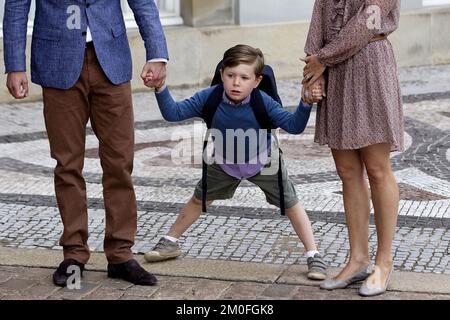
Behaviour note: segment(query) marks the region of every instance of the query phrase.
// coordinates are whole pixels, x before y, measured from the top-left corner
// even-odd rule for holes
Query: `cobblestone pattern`
[[[441,84],[450,82],[450,67],[402,70],[406,121],[405,125],[407,149],[402,153],[393,153],[391,157],[394,169],[401,191],[398,229],[394,243],[395,265],[398,269],[422,272],[449,273],[450,180],[450,95]],[[0,242],[4,245],[25,248],[41,247],[59,249],[58,241],[62,228],[55,200],[52,174],[55,163],[50,157],[42,116],[42,102],[0,106],[3,115],[0,121]],[[182,241],[185,256],[190,257],[283,264],[305,263],[303,249],[286,218],[280,216],[276,208],[266,203],[263,193],[248,182],[244,182],[232,200],[218,201],[186,234]],[[147,93],[135,94],[136,122],[136,151],[134,177],[139,213],[139,225],[134,252],[144,252],[150,249],[168,229],[182,206],[190,197],[201,174],[201,166],[188,163],[175,165],[171,162],[170,153],[179,141],[171,139],[175,133],[192,129],[193,121],[171,124],[159,119],[153,97]],[[313,144],[315,113],[303,135],[295,136],[280,133],[288,169],[295,184],[300,200],[310,215],[318,244],[331,266],[342,266],[347,259],[348,245],[340,181],[336,175],[329,148]],[[89,197],[90,229],[90,247],[96,251],[101,251],[104,228],[104,217],[101,182],[101,169],[98,159],[98,142],[89,128],[86,143],[85,175]],[[297,105],[298,83],[294,81],[280,81],[280,93],[286,105]],[[439,81],[420,81],[413,78],[422,72],[434,73]],[[372,220],[370,232],[370,252],[375,252],[376,236]],[[177,99],[189,96],[193,88],[172,91]],[[199,152],[202,145],[194,145],[195,152]]]
[[[219,259],[280,264],[305,264],[304,249],[292,228],[288,219],[281,217],[274,219],[268,218],[264,219],[222,215],[203,215],[180,241],[186,257],[204,259]],[[0,205],[0,232],[2,245],[23,248],[38,248],[60,249],[58,242],[62,229],[57,208],[11,205]],[[450,230],[445,228],[425,228],[399,227],[393,244],[394,256],[394,264],[397,270],[405,270],[421,272],[450,273],[449,247],[450,243]],[[312,224],[319,248],[325,253],[325,260],[332,266],[342,266],[348,257],[348,248],[347,230],[344,224],[317,221]],[[138,212],[138,229],[135,245],[133,249],[135,253],[146,253],[158,242],[160,236],[166,233],[176,218],[176,214],[168,212]],[[103,247],[104,221],[103,210],[89,209],[89,228],[90,232],[89,245],[93,251],[102,251]],[[370,226],[370,250],[374,254],[376,246],[376,237],[375,228]]]

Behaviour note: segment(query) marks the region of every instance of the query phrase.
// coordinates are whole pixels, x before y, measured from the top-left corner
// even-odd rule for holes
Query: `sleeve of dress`
[[[324,45],[323,24],[322,0],[315,0],[313,12],[310,25],[305,47],[305,53],[308,55],[312,55],[317,54]]]
[[[398,3],[399,0],[366,0],[359,10],[356,15],[352,17],[335,38],[318,52],[318,57],[321,63],[327,66],[332,66],[342,62],[350,58],[366,46],[374,36],[380,33],[379,27],[383,24],[383,19],[386,19],[389,14]],[[377,24],[376,19],[381,19]]]

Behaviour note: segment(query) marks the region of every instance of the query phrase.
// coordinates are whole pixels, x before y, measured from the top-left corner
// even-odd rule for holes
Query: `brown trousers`
[[[86,127],[89,118],[93,130],[99,141],[99,155],[103,172],[102,184],[106,216],[104,246],[104,250],[109,263],[117,264],[127,261],[133,257],[131,249],[133,245],[137,226],[137,212],[135,195],[131,176],[133,168],[134,146],[134,122],[130,81],[116,86],[112,84],[105,75],[98,61],[93,46],[87,46],[83,68],[79,79],[73,87],[67,90],[43,88],[44,109],[45,123],[50,145],[51,155],[57,162],[54,172],[54,182],[57,201],[64,228],[60,243],[63,248],[65,260],[70,258],[82,263],[88,262],[90,254],[88,244],[88,222],[86,184],[82,174],[84,164]]]

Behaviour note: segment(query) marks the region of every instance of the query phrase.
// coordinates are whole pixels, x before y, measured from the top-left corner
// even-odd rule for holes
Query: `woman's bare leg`
[[[378,144],[361,149],[361,155],[366,167],[371,189],[372,200],[374,208],[378,243],[375,264],[377,267],[374,272],[367,280],[368,287],[384,287],[393,263],[392,252],[392,244],[396,228],[399,204],[399,189],[394,175],[391,168],[390,155],[390,144]]]
[[[350,246],[350,257],[347,264],[335,278],[339,280],[344,279],[357,272],[360,271],[370,263],[368,244],[368,235],[370,212],[370,201],[368,187],[364,177],[364,167],[359,150],[332,150],[337,172],[343,183],[343,196]]]

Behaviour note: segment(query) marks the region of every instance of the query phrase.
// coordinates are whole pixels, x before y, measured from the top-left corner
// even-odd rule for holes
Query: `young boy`
[[[257,130],[261,129],[250,104],[252,91],[257,88],[262,79],[261,75],[264,65],[264,58],[261,51],[246,45],[238,45],[225,51],[221,73],[223,84],[223,94],[222,101],[216,111],[212,123],[212,128],[224,133],[223,138],[225,149],[227,144],[225,132],[230,129]],[[251,162],[252,157],[246,148],[245,163],[236,163],[234,153],[232,161],[221,155],[229,155],[225,150],[221,150],[214,139],[214,149],[216,162],[207,167],[207,205],[211,204],[214,200],[231,198],[242,179],[246,179],[260,187],[265,194],[268,202],[279,207],[280,203],[280,197],[278,183],[278,174],[262,174],[265,163],[261,161]],[[326,265],[317,249],[314,239],[311,224],[307,215],[297,198],[294,185],[288,174],[281,158],[282,175],[286,213],[306,250],[308,269],[308,278],[316,280],[322,280],[326,278]],[[202,212],[202,181],[200,180],[195,189],[194,195],[182,210],[167,234],[158,243],[152,251],[145,253],[145,259],[149,262],[161,261],[179,256],[181,251],[177,241],[190,226],[198,219]],[[160,110],[165,120],[173,122],[202,116],[202,110],[215,87],[210,87],[195,94],[192,98],[179,102],[175,102],[169,92],[168,88],[164,84],[159,88],[155,88],[155,93]],[[262,101],[272,123],[275,127],[279,127],[292,134],[299,134],[304,131],[310,115],[311,106],[304,104],[302,100],[294,114],[283,109],[281,105],[265,93],[261,91]],[[321,99],[323,91],[321,87],[316,87],[309,93],[302,94],[311,102],[316,102]],[[266,146],[262,153],[267,152],[271,148]],[[266,138],[270,147],[270,135]],[[216,161],[222,157],[224,161]]]

